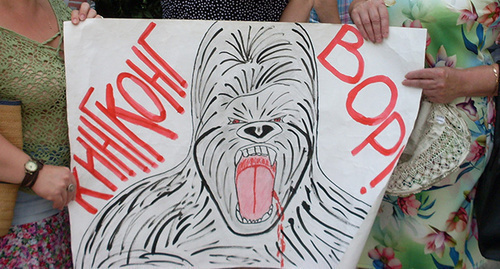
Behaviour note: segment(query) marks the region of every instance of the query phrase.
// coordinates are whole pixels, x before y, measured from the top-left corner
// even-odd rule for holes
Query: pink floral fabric
[[[69,216],[66,210],[57,214],[37,222],[14,226],[11,227],[8,234],[0,238],[0,268],[72,268],[72,261],[70,241]]]
[[[479,251],[477,240],[477,225],[473,208],[476,191],[476,184],[488,160],[495,119],[495,107],[492,97],[457,97],[451,104],[457,106],[461,116],[467,123],[471,136],[471,146],[466,159],[457,169],[438,184],[427,190],[405,197],[385,195],[358,264],[360,268],[386,269],[391,268],[473,268],[481,268],[486,261]],[[425,64],[427,68],[466,68],[484,65],[492,65],[494,61],[487,48],[493,44],[500,28],[500,0],[400,0],[386,2],[391,26],[398,26],[427,29]],[[491,81],[495,77],[491,71]]]

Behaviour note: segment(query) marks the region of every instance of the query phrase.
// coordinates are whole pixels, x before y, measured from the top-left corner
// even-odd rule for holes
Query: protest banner
[[[389,38],[381,44],[365,42],[353,25],[117,19],[93,19],[75,27],[66,21],[64,33],[68,108],[73,171],[78,183],[76,200],[69,205],[75,268],[105,268],[126,265],[143,267],[151,266],[211,268],[239,267],[308,268],[352,268],[356,263],[390,175],[411,133],[420,102],[421,90],[404,87],[401,83],[406,72],[424,67],[425,30],[391,27]]]

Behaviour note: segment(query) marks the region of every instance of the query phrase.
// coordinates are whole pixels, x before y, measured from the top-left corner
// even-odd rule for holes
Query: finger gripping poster
[[[72,158],[72,171],[78,183],[76,200],[69,205],[75,268],[159,267],[164,268],[219,268],[242,267],[291,268],[349,268],[354,266],[390,175],[407,141],[417,114],[421,90],[404,87],[401,83],[408,71],[424,67],[425,31],[421,29],[391,28],[390,36],[382,45],[365,42],[353,25],[306,24],[250,22],[96,19],[75,26],[66,22],[64,31],[68,113]]]

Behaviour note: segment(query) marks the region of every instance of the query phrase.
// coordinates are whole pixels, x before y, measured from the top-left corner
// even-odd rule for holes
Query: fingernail
[[[85,20],[85,15],[83,14],[80,15],[80,20]]]
[[[74,24],[78,23],[78,19],[76,18],[75,17],[72,21]]]

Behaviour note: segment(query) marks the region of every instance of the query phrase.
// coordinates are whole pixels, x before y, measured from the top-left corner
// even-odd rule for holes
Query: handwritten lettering
[[[322,52],[318,55],[318,59],[321,64],[336,77],[344,82],[355,85],[349,93],[346,103],[346,108],[351,118],[362,125],[371,126],[378,126],[362,142],[350,152],[354,157],[369,145],[380,154],[386,156],[394,156],[394,159],[374,178],[369,182],[372,189],[390,174],[397,162],[404,149],[402,145],[403,139],[406,134],[406,126],[401,116],[395,109],[398,98],[398,90],[396,85],[389,77],[381,75],[370,77],[358,84],[363,76],[365,63],[363,56],[359,50],[362,46],[364,41],[358,30],[354,27],[350,25],[343,25],[337,34]],[[380,114],[373,117],[368,117],[357,111],[353,108],[353,104],[357,97],[359,92],[366,88],[367,86],[375,83],[382,83],[389,88],[391,94],[388,104]],[[340,46],[344,48],[355,56],[358,62],[358,68],[354,76],[350,76],[341,72],[330,63],[327,58],[336,46]],[[379,143],[375,138],[379,135],[394,121],[398,124],[400,132],[397,142],[391,148],[386,148]],[[344,40],[345,36],[350,32],[357,38],[356,42],[348,42]],[[364,195],[367,191],[366,187],[362,187],[359,192]]]
[[[138,65],[128,58],[124,61],[132,71],[124,71],[117,75],[115,85],[108,83],[105,89],[105,103],[98,101],[92,104],[89,100],[95,92],[94,86],[89,88],[79,107],[82,114],[79,119],[78,134],[77,140],[84,149],[85,157],[74,155],[73,159],[80,166],[73,168],[73,174],[78,177],[78,168],[86,170],[99,182],[113,192],[117,190],[115,180],[125,181],[137,175],[137,169],[148,173],[160,163],[165,161],[164,157],[135,132],[126,125],[131,124],[161,135],[167,139],[174,140],[178,139],[178,134],[160,124],[167,120],[167,110],[160,98],[165,99],[170,106],[179,114],[183,114],[186,110],[176,100],[173,96],[186,97],[186,93],[183,88],[187,88],[188,84],[147,42],[147,38],[157,25],[152,21],[138,39],[137,43],[143,51],[137,46],[132,46],[131,50],[142,65]],[[77,178],[77,185],[76,202],[90,213],[97,214],[97,209],[84,199],[84,195],[104,200],[110,199],[114,195],[97,192],[82,186]],[[131,90],[141,89],[154,106],[144,106],[132,97]],[[129,107],[116,107],[115,97],[123,98]],[[110,171],[117,178],[107,178],[102,175],[108,173],[104,171]],[[140,67],[145,65],[150,70],[144,70]],[[159,80],[164,81],[166,88],[160,84]],[[153,71],[153,75],[149,76],[146,72]]]
[[[357,29],[353,26],[349,25],[343,25],[339,31],[333,39],[321,53],[317,57],[320,63],[335,76],[345,82],[350,84],[354,84],[358,82],[361,78],[364,72],[364,68],[365,64],[364,60],[361,54],[358,49],[363,45],[364,41],[361,35]],[[327,57],[331,54],[333,50],[337,45],[344,47],[348,51],[354,55],[358,61],[358,70],[354,76],[350,76],[342,73],[336,68],[328,62]],[[353,43],[342,40],[348,32],[354,34],[357,39],[357,41]]]

